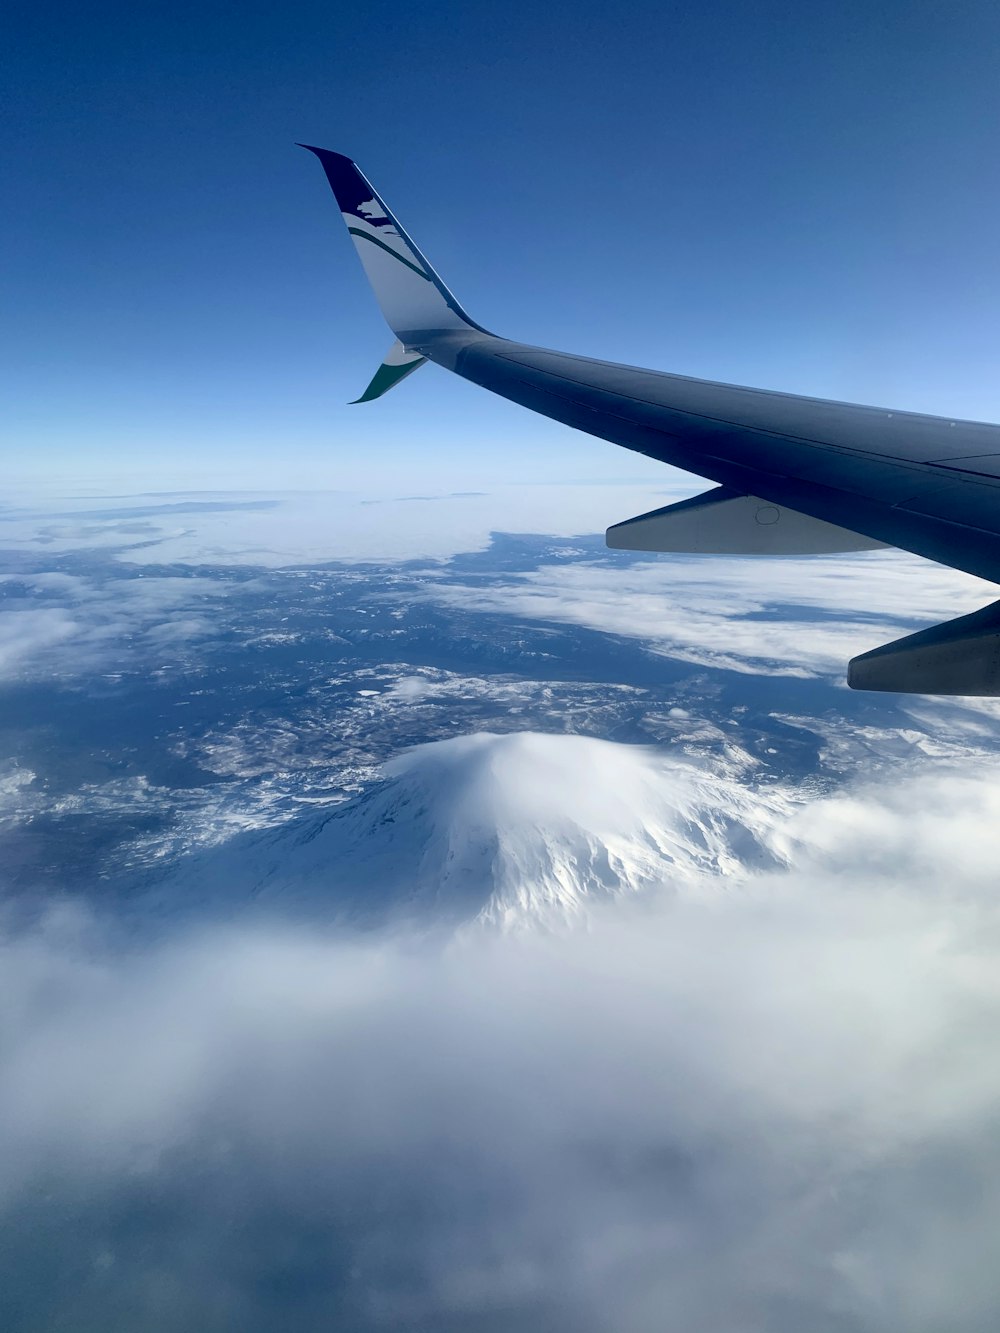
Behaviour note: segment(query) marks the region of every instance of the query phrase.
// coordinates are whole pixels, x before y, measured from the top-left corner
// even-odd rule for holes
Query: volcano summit
[[[714,771],[645,747],[579,736],[525,732],[502,735],[484,732],[415,746],[385,763],[381,781],[328,813],[236,837],[181,864],[171,894],[185,892],[243,902],[252,896],[263,904],[307,906],[310,913],[367,925],[393,920],[422,929],[479,921],[506,928],[543,920],[552,924],[583,911],[589,900],[620,896],[663,884],[684,892],[711,892],[721,878],[779,864],[770,836],[795,803],[781,786],[755,790],[742,774]]]

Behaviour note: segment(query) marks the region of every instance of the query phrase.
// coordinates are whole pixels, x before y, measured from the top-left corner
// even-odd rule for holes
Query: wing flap
[[[697,554],[756,556],[796,556],[876,549],[885,544],[754,496],[741,495],[727,487],[719,487],[701,495],[655,510],[610,527],[605,535],[607,544],[611,549]]]
[[[848,682],[852,689],[939,695],[1000,696],[1000,605],[998,601],[978,611],[899,639],[853,659],[849,664]]]

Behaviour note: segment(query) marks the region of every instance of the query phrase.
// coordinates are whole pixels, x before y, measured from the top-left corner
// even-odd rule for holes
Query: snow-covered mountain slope
[[[387,763],[381,780],[364,794],[310,821],[244,835],[187,860],[172,877],[173,890],[199,898],[218,890],[227,898],[319,907],[331,917],[367,922],[401,918],[426,927],[481,919],[502,926],[578,913],[590,898],[622,895],[660,884],[691,892],[713,890],[722,878],[776,863],[770,836],[793,807],[792,797],[778,788],[753,789],[736,773],[711,772],[653,749],[578,736],[526,733],[502,735],[481,733],[418,746]]]

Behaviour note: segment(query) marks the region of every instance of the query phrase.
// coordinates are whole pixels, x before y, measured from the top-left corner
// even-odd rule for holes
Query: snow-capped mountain
[[[588,900],[625,894],[663,883],[682,891],[710,890],[721,878],[775,863],[769,836],[794,805],[780,788],[755,791],[736,773],[713,772],[651,749],[579,736],[527,732],[503,735],[480,733],[413,747],[385,764],[382,779],[362,795],[319,817],[237,837],[177,868],[175,887],[197,895],[220,888],[226,897],[318,907],[332,917],[367,922],[399,918],[429,926],[481,920],[503,926],[580,912]]]

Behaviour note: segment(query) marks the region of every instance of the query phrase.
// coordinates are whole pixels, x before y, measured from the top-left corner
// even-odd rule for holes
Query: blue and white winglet
[[[397,340],[359,402],[377,399],[428,359],[528,409],[637,452],[712,480],[716,486],[702,495],[611,526],[607,544],[620,549],[708,554],[796,556],[894,546],[1000,583],[1000,427],[711,382],[546,350],[495,336],[469,317],[353,161],[329,150],[302,145],[318,156],[385,318]],[[854,689],[1000,696],[1000,601],[980,611],[854,658],[847,678]]]
[[[383,315],[396,339],[365,392],[354,402],[368,402],[382,396],[429,359],[413,345],[449,332],[483,331],[466,314],[354,162],[341,154],[301,143],[320,160]]]

